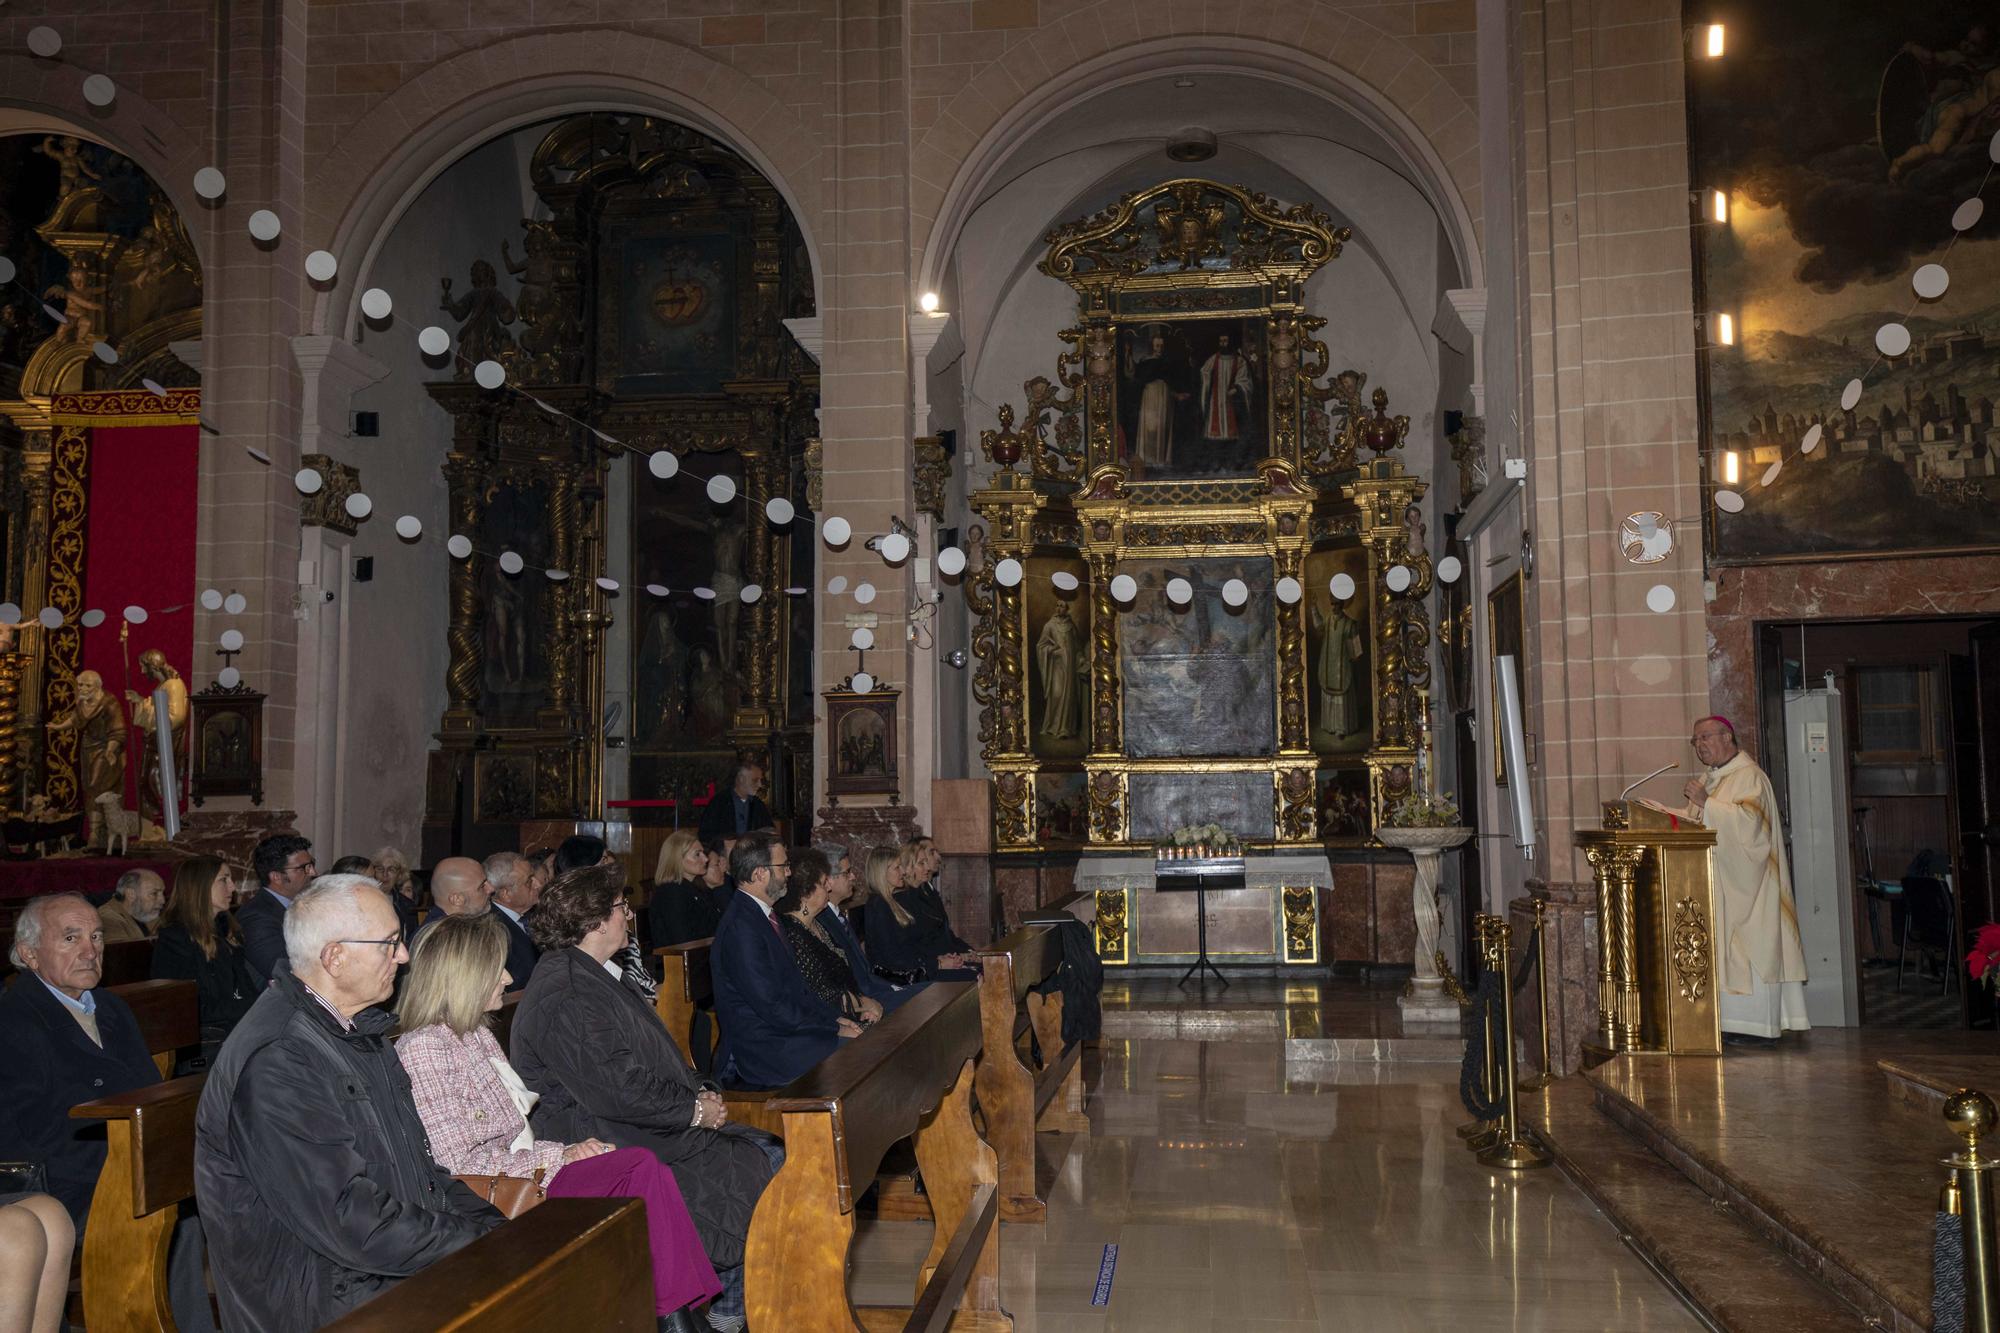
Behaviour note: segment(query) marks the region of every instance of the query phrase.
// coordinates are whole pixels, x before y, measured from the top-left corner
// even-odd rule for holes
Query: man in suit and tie
[[[489,856],[484,863],[484,878],[491,887],[491,904],[506,930],[509,943],[505,966],[512,979],[509,992],[524,990],[540,954],[521,919],[539,902],[542,885],[538,883],[530,862],[518,852],[502,851]]]
[[[724,1083],[747,1088],[775,1088],[792,1081],[835,1050],[840,1039],[860,1036],[860,1027],[816,995],[798,970],[772,906],[783,896],[790,856],[773,834],[748,832],[739,839],[730,860],[738,891],[719,924],[711,951],[716,1011],[722,1034],[715,1061]]]
[[[235,913],[243,938],[246,961],[258,986],[264,987],[287,966],[282,927],[292,901],[318,873],[310,842],[295,832],[267,835],[253,850],[250,867],[259,887]]]

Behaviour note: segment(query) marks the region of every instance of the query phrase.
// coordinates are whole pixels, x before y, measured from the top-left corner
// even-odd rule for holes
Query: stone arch
[[[202,202],[193,190],[193,175],[206,162],[202,135],[179,124],[165,112],[122,83],[111,108],[94,108],[81,97],[82,80],[73,65],[16,54],[0,55],[0,134],[68,134],[106,146],[137,164],[167,196],[185,226],[205,274],[211,269],[211,229],[205,222],[216,207]]]
[[[522,126],[558,116],[606,110],[672,117],[722,141],[771,181],[789,205],[805,239],[817,286],[825,275],[816,233],[820,218],[817,138],[793,110],[743,73],[682,45],[621,30],[534,32],[465,52],[430,68],[391,94],[349,130],[313,173],[304,204],[309,248],[327,248],[339,261],[339,280],[314,300],[307,331],[345,336],[360,322],[358,300],[376,253],[405,209],[432,180],[474,148]]]
[[[1058,27],[1045,28],[1016,48],[1027,53],[993,62],[947,102],[912,154],[911,235],[923,239],[913,265],[920,289],[932,289],[974,203],[1012,152],[1058,115],[1106,88],[1168,72],[1229,72],[1273,79],[1317,93],[1362,119],[1397,149],[1445,225],[1466,286],[1483,286],[1475,109],[1426,62],[1393,36],[1320,0],[1284,9],[1285,30],[1302,34],[1296,43],[1271,42],[1261,31],[1188,33],[1114,46],[1086,10]],[[1039,65],[1059,72],[1029,86],[1012,72]]]

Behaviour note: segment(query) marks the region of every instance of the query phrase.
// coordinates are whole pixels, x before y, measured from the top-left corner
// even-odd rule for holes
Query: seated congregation
[[[1045,1093],[1018,1053],[1027,988],[1056,981],[1062,955],[1037,926],[979,952],[954,933],[934,881],[941,860],[928,838],[869,853],[861,886],[842,847],[787,848],[769,829],[667,838],[640,923],[620,863],[597,838],[571,837],[557,848],[443,860],[420,876],[394,851],[342,859],[321,875],[310,842],[289,832],[264,839],[243,871],[211,856],[178,862],[169,890],[157,876],[122,880],[102,908],[76,893],[30,899],[7,954],[16,973],[0,1001],[0,1059],[20,1075],[0,1086],[0,1158],[21,1160],[23,1191],[0,1194],[0,1326],[54,1332],[73,1311],[72,1253],[80,1244],[83,1326],[124,1324],[120,1311],[164,1299],[179,1329],[421,1328],[445,1307],[505,1321],[524,1285],[603,1308],[639,1309],[665,1329],[782,1327],[802,1303],[838,1299],[853,1206],[890,1147],[906,1137],[939,1187],[928,1192],[939,1241],[965,1256],[931,1278],[930,1308],[996,1300],[998,1220],[1032,1204],[1034,1120],[1063,1082],[1073,1129],[1082,1098],[1074,1044],[1037,1018]],[[151,951],[138,976],[109,975],[118,949]],[[971,1118],[975,1060],[987,1139]],[[785,1175],[787,1138],[812,1146]],[[1005,1075],[1032,1089],[1025,1100],[999,1093]],[[702,993],[685,1004],[696,959]]]

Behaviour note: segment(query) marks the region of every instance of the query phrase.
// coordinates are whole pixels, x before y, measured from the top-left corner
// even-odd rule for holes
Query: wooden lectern
[[[1716,939],[1712,863],[1715,833],[1696,822],[1629,800],[1605,802],[1601,829],[1577,834],[1577,842],[1594,869],[1599,911],[1599,1041],[1593,1044],[1604,1058],[1622,1052],[1717,1056],[1721,1051],[1715,960]]]

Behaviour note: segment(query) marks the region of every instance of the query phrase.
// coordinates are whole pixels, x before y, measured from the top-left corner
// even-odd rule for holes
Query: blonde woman
[[[928,863],[916,841],[898,850],[872,849],[866,869],[872,896],[864,914],[867,952],[879,976],[900,983],[917,980],[973,980],[977,974],[969,967],[970,947],[952,932],[942,901],[935,891],[923,886],[922,874]]]
[[[679,829],[663,843],[656,871],[648,922],[651,947],[656,948],[713,938],[721,916],[705,880],[710,861],[697,832]]]
[[[706,1256],[672,1171],[644,1148],[616,1148],[595,1138],[569,1143],[536,1138],[527,1118],[537,1101],[508,1062],[490,1029],[488,1015],[499,1009],[509,978],[504,966],[508,938],[497,920],[489,914],[475,917],[446,916],[419,933],[403,994],[396,1053],[410,1079],[412,1096],[436,1161],[452,1174],[532,1176],[542,1170],[549,1197],[637,1197],[645,1202],[657,1309],[665,1327],[695,1328],[686,1309],[719,1296],[723,1288]]]

